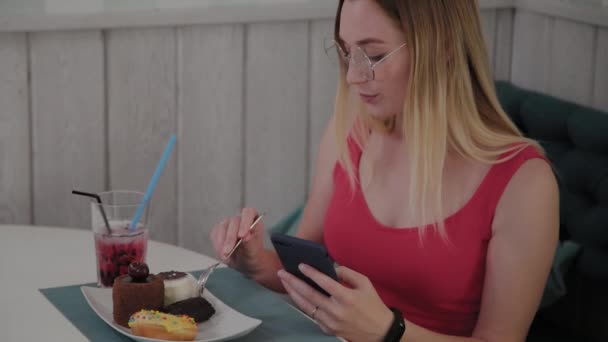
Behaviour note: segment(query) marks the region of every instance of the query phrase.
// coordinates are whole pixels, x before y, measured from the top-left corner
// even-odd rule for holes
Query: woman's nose
[[[348,85],[365,83],[367,80],[365,79],[360,71],[358,71],[356,67],[354,67],[353,63],[349,63],[347,66],[346,81]]]

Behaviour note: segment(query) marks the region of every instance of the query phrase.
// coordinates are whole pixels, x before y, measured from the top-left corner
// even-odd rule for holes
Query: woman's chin
[[[389,119],[390,119],[395,115],[387,113],[383,108],[373,105],[367,105],[366,108],[367,113],[374,119],[379,121],[383,121]]]

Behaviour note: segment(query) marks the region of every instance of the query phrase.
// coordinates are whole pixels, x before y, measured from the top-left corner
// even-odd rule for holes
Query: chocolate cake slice
[[[194,318],[196,323],[200,323],[207,320],[215,313],[215,309],[213,307],[208,301],[201,297],[194,297],[179,301],[174,303],[164,308],[164,312],[175,315],[187,315]]]
[[[115,279],[112,290],[113,308],[113,320],[120,325],[128,328],[128,323],[130,316],[134,313],[143,309],[150,310],[161,310],[163,306],[164,292],[164,281],[159,277],[148,274],[148,268],[146,264],[134,262],[130,265],[128,270],[130,274],[121,276]]]

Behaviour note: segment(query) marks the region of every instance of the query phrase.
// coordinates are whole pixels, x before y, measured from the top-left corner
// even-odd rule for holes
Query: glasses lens
[[[363,48],[357,47],[353,48],[350,55],[346,55],[340,46],[332,39],[324,39],[324,50],[327,57],[330,60],[331,64],[337,66],[341,64],[345,65],[349,69],[357,73],[361,77],[367,80],[373,80],[373,72],[369,58],[362,49]]]
[[[333,39],[329,39],[327,37],[324,41],[324,50],[327,57],[330,62],[333,66],[337,66],[340,64],[340,60],[344,57],[339,47],[335,42]]]
[[[371,67],[371,63],[368,57],[365,53],[361,47],[357,47],[352,50],[352,60],[351,67],[356,68],[357,72],[363,77],[367,80],[373,80],[373,71]]]

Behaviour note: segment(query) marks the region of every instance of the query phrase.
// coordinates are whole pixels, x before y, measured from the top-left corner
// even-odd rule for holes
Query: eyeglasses
[[[405,42],[385,55],[383,56],[379,56],[369,57],[365,52],[361,46],[355,45],[352,47],[350,53],[346,53],[339,44],[335,40],[331,40],[326,43],[326,53],[330,56],[333,54],[337,54],[341,61],[350,69],[352,68],[357,74],[359,76],[363,78],[367,81],[371,81],[375,79],[375,67],[386,60],[406,45]]]

